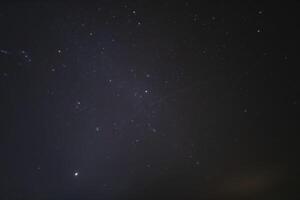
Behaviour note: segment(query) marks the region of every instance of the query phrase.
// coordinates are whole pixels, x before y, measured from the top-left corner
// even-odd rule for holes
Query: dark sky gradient
[[[225,4],[194,1],[94,1],[88,3],[58,2],[46,3],[9,1],[0,4],[0,119],[1,123],[0,136],[0,199],[50,199],[101,199],[105,200],[134,199],[273,199],[296,199],[299,180],[297,173],[299,121],[299,54],[299,4],[269,2],[265,4],[246,1]]]

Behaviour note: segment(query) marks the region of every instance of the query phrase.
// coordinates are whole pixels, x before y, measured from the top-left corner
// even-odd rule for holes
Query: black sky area
[[[0,159],[0,200],[55,200],[64,199],[87,200],[91,199],[108,200],[212,199],[216,200],[233,199],[279,200],[299,198],[299,126],[299,10],[297,1],[268,2],[256,1],[153,1],[55,1],[51,2],[27,1],[8,1],[0,3]]]

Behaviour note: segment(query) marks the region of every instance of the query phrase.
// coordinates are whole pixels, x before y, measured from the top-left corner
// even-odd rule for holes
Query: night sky
[[[37,2],[8,1],[0,3],[0,159],[0,199],[7,200],[23,199],[42,200],[74,199],[79,200],[97,199],[102,200],[159,199],[297,199],[299,187],[298,161],[299,157],[299,81],[298,64],[299,54],[299,4],[286,3],[244,1],[232,3],[188,1],[93,1],[78,3],[72,1],[45,3]]]

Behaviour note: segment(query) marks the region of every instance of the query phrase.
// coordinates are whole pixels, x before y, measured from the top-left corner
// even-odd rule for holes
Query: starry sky
[[[141,199],[296,199],[299,177],[297,173],[299,121],[299,79],[297,59],[299,36],[298,3],[260,3],[249,1],[231,3],[204,1],[103,1],[84,2],[36,2],[8,1],[0,3],[0,128],[0,154],[1,160],[0,199],[53,199],[103,199],[108,200]]]

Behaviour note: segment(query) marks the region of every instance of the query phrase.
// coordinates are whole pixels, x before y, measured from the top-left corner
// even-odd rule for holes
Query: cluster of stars
[[[107,163],[114,159],[112,151],[119,148],[119,143],[113,148],[109,145],[105,146],[105,142],[117,144],[112,138],[118,138],[116,132],[131,130],[129,134],[121,135],[129,138],[128,146],[138,149],[147,142],[147,136],[167,139],[163,137],[169,134],[163,131],[170,127],[174,128],[174,137],[184,131],[175,128],[180,126],[181,113],[170,116],[181,108],[178,92],[191,93],[196,96],[194,84],[202,78],[213,76],[217,80],[222,79],[216,74],[200,70],[207,66],[207,71],[215,65],[208,61],[207,57],[220,58],[221,56],[214,56],[212,52],[221,52],[230,48],[230,44],[222,40],[218,44],[209,46],[211,41],[206,41],[197,46],[192,43],[200,41],[197,34],[187,37],[185,30],[168,38],[171,31],[164,34],[157,31],[163,39],[157,38],[151,26],[147,27],[151,22],[154,27],[158,20],[143,15],[142,9],[125,4],[120,6],[126,9],[124,21],[118,13],[107,14],[101,7],[92,9],[98,14],[94,21],[103,13],[101,20],[106,17],[102,26],[93,26],[93,19],[89,22],[84,19],[74,20],[77,32],[66,35],[66,41],[49,45],[50,56],[43,55],[40,60],[46,59],[46,75],[42,74],[43,78],[47,79],[44,90],[49,98],[40,104],[49,104],[53,99],[58,107],[62,104],[66,110],[52,109],[56,111],[44,109],[54,116],[60,115],[66,118],[69,134],[65,134],[62,140],[66,145],[66,149],[72,145],[66,138],[70,135],[81,139],[74,139],[74,143],[88,151],[101,155],[94,160],[105,158]],[[35,71],[44,71],[40,70],[43,66],[35,63],[39,53],[30,49],[0,47],[0,56],[7,58],[13,57],[24,66],[40,67]],[[205,19],[200,12],[194,12],[184,13],[191,29],[201,28],[201,34],[205,37],[204,30],[211,31],[208,27],[212,27],[218,23],[226,21],[220,14],[211,12]],[[260,38],[256,36],[266,34],[269,27],[260,22],[255,22],[251,28],[250,32],[254,38]],[[196,152],[184,152],[182,157],[192,163],[194,169],[198,169],[204,162],[196,156]],[[76,177],[86,175],[86,171],[75,163],[68,171],[68,178]],[[129,30],[131,37],[125,41],[126,37],[117,32],[123,26],[114,27],[123,22],[136,30]],[[256,111],[246,103],[238,108],[238,114],[248,116]],[[166,16],[166,22],[171,27],[182,23],[181,18],[171,17]],[[221,35],[227,39],[234,35],[235,29],[228,28],[220,29]],[[163,100],[167,101],[164,109],[170,113],[165,116],[154,105]],[[150,162],[147,158],[142,161],[142,168],[149,170],[157,166],[155,162]],[[254,10],[251,15],[258,19],[262,19],[267,12],[260,10]],[[89,141],[97,137],[97,145],[91,145],[85,148],[85,139]],[[168,124],[160,126],[157,122],[168,117],[172,118]],[[33,169],[42,173],[46,167],[34,164]],[[191,69],[195,62],[201,73],[192,74]],[[143,47],[146,52],[141,53],[132,47]],[[49,128],[49,131],[59,132],[61,127]],[[246,96],[247,90],[238,88],[239,92]],[[279,58],[287,63],[288,55]],[[62,60],[68,57],[67,53],[74,57],[69,60]],[[8,77],[8,72],[0,72],[4,77]],[[147,59],[155,61],[152,65],[148,63]],[[235,137],[233,141],[237,144],[240,140]],[[171,143],[179,149],[183,146]],[[56,143],[55,149],[62,148]],[[151,53],[151,45],[156,46]],[[292,104],[296,106],[296,100],[292,100]],[[190,5],[187,1],[184,6],[189,7]],[[57,122],[50,119],[49,124]],[[224,67],[224,71],[230,73],[228,69]],[[207,95],[201,92],[201,98]],[[223,71],[216,67],[217,72]],[[153,52],[159,52],[157,57]],[[107,148],[109,153],[103,153]],[[264,57],[270,54],[264,53]],[[190,88],[192,92],[185,90]],[[106,188],[109,184],[103,184]],[[143,39],[144,34],[148,37]],[[196,51],[197,56],[193,56]],[[249,76],[247,71],[245,76]]]

